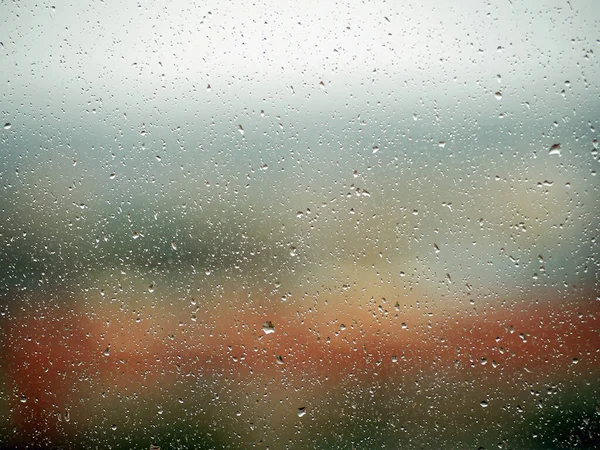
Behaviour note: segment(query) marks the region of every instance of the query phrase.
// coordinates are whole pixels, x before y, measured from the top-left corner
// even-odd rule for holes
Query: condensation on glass
[[[600,115],[600,10],[592,0],[411,2],[172,1],[36,2],[26,0],[0,5],[0,189],[0,448],[260,448],[264,449],[483,448],[529,449],[592,448],[600,441],[600,360],[598,119]]]

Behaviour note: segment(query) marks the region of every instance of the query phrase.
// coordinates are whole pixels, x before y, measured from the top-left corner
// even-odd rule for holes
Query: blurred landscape
[[[592,1],[565,2],[422,3],[418,6],[349,3],[344,7],[308,3],[309,11],[296,11],[293,5],[187,4],[157,2],[42,5],[27,1],[7,7],[0,34],[3,127],[0,131],[0,400],[0,448],[261,448],[265,449],[480,448],[535,449],[594,448],[600,440],[600,344],[598,122],[600,116],[597,14]]]

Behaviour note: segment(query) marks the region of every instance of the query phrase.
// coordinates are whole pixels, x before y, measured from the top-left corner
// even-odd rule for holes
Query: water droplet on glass
[[[495,98],[498,100],[501,100],[502,98],[502,93],[499,91],[498,90],[495,94]]]
[[[154,283],[151,283],[149,286],[148,291],[149,293],[153,293],[154,291]]]
[[[299,407],[297,413],[298,417],[303,417],[306,413],[306,407]]]
[[[484,408],[488,407],[488,403],[485,399],[484,401],[481,401],[480,405],[482,405],[480,406]]]
[[[444,141],[439,141],[438,145],[440,148],[444,148],[446,144],[446,142]]]
[[[242,136],[243,134],[244,136],[244,130],[242,126],[243,125],[238,125],[238,130]]]
[[[21,395],[20,402],[22,403],[26,403],[27,399],[26,395],[22,394],[24,395]]]
[[[117,430],[117,426],[118,425],[114,424],[111,426],[111,430],[115,431]]]
[[[11,123],[5,123],[4,128],[5,130],[9,130],[12,126]]]
[[[561,145],[560,143],[556,143],[552,145],[549,150],[549,155],[556,155],[560,156],[561,152]]]
[[[115,173],[111,173],[109,177],[112,181],[116,176],[116,175]]]
[[[110,356],[110,344],[104,351],[103,353],[106,357]]]
[[[265,334],[271,334],[275,332],[275,328],[272,322],[270,321],[268,321],[263,324],[263,330]]]

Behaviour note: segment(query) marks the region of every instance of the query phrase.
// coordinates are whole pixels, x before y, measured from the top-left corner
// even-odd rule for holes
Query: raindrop
[[[11,123],[5,123],[4,128],[6,130],[7,130],[11,129],[12,125]]]
[[[268,321],[263,324],[263,330],[265,334],[271,334],[275,332],[275,328],[272,322],[270,321]]]
[[[243,125],[238,125],[238,130],[243,137],[244,134],[244,130],[242,126]]]
[[[498,90],[495,94],[495,98],[498,100],[501,100],[502,98],[502,93],[499,91]]]
[[[482,402],[480,403],[481,407],[485,408],[488,407],[488,402],[486,400],[482,400],[484,401],[480,401]]]
[[[21,395],[20,402],[22,403],[26,403],[27,399],[26,395],[22,394],[24,395]]]
[[[111,430],[115,431],[117,430],[117,426],[118,425],[114,424],[111,426]]]
[[[560,156],[561,154],[561,145],[560,143],[556,143],[552,145],[549,150],[549,155],[556,155]]]
[[[298,417],[303,417],[306,413],[306,407],[299,407],[297,413]]]

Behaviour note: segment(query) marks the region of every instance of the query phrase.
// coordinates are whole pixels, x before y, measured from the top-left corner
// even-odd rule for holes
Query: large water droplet
[[[549,150],[549,155],[556,155],[560,156],[561,154],[561,145],[560,143],[556,143],[552,145]]]
[[[265,334],[271,334],[275,332],[275,328],[272,322],[270,321],[268,321],[263,324],[263,330]]]

